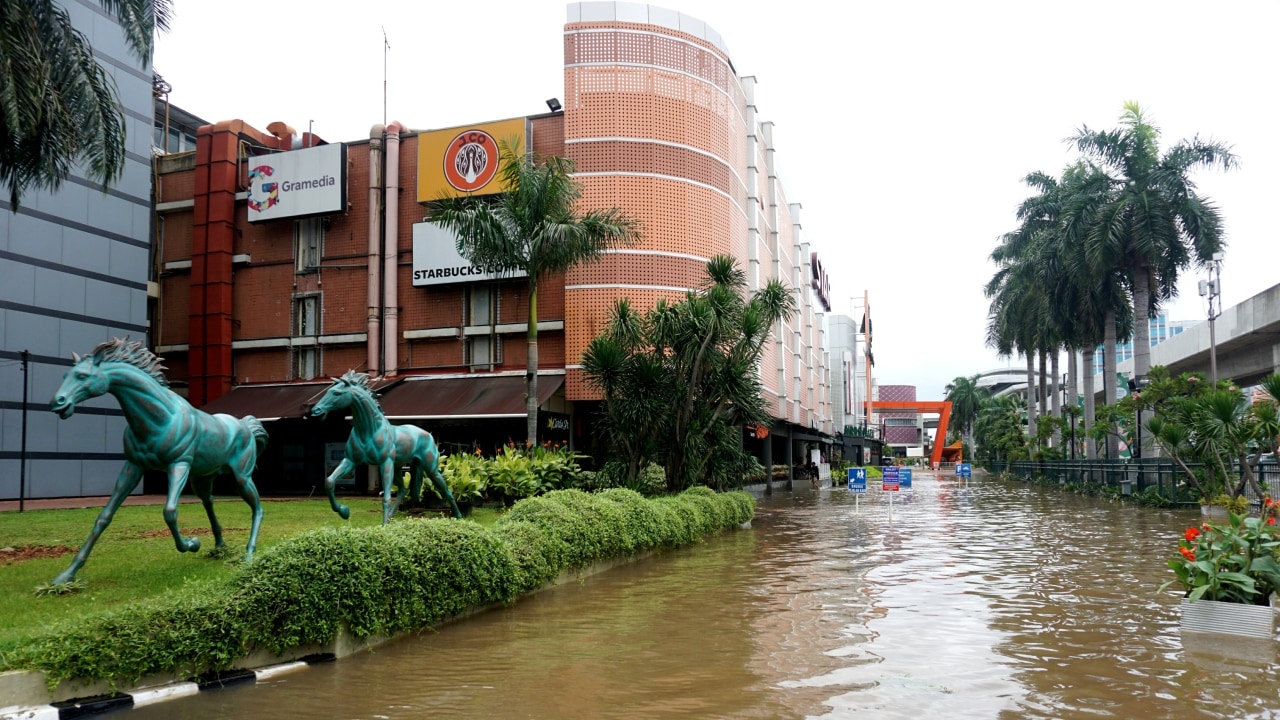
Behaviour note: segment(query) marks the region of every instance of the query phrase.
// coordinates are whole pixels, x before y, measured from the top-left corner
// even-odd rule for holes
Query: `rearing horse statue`
[[[189,478],[206,511],[217,547],[223,547],[222,529],[215,516],[212,499],[213,480],[225,471],[234,474],[242,498],[252,507],[252,526],[244,560],[252,559],[263,513],[258,492],[251,478],[259,454],[267,443],[267,434],[260,421],[250,415],[240,420],[229,415],[204,413],[170,390],[158,358],[138,342],[116,339],[101,343],[85,358],[74,354],[75,365],[68,371],[52,400],[50,409],[64,419],[71,417],[78,403],[108,393],[116,397],[128,423],[123,438],[125,462],[109,500],[70,566],[53,580],[54,585],[71,582],[84,564],[99,536],[109,525],[116,510],[142,479],[145,470],[162,470],[168,473],[168,493],[163,515],[179,552],[197,552],[201,545],[198,537],[183,538],[177,524],[178,499]]]
[[[344,519],[349,518],[349,506],[338,504],[335,495],[335,482],[358,465],[373,465],[379,467],[383,494],[383,525],[389,522],[407,492],[416,501],[420,500],[424,472],[430,477],[436,489],[448,502],[456,519],[462,515],[438,467],[439,452],[431,433],[412,425],[391,425],[385,417],[370,387],[368,374],[349,371],[334,382],[312,409],[312,415],[321,418],[335,409],[351,408],[353,426],[346,445],[345,457],[326,480],[325,487],[332,509]],[[392,502],[391,491],[395,469],[406,462],[412,462],[412,479],[410,488],[402,488]]]

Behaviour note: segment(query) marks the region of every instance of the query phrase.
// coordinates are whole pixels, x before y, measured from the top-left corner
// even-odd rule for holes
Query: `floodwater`
[[[1137,508],[994,480],[935,479],[918,473],[914,488],[888,500],[874,489],[859,501],[842,489],[798,489],[761,500],[753,527],[583,579],[368,653],[254,684],[235,686],[132,711],[131,718],[207,717],[212,718],[802,718],[1280,718],[1280,665],[1275,642],[1181,633],[1175,592],[1156,592],[1172,575],[1165,564],[1185,526],[1199,520],[1191,511]]]

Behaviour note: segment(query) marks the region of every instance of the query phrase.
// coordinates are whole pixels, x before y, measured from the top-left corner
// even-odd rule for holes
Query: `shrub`
[[[631,490],[615,489],[596,494],[564,489],[519,502],[490,529],[450,519],[402,520],[383,527],[316,529],[269,548],[225,582],[187,588],[176,595],[145,600],[98,617],[55,628],[26,644],[0,653],[0,669],[41,669],[53,686],[64,679],[105,680],[117,688],[152,673],[173,672],[188,676],[227,668],[258,648],[280,653],[302,645],[330,642],[343,626],[359,639],[380,634],[391,635],[421,629],[474,608],[510,600],[541,586],[567,570],[645,550],[685,545],[751,518],[755,501],[745,492],[719,494],[699,486],[677,496],[648,500]]]

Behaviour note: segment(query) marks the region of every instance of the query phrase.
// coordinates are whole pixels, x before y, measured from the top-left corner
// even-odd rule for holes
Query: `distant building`
[[[17,213],[7,201],[9,188],[0,183],[0,188],[0,262],[0,499],[18,499],[24,415],[26,427],[26,497],[110,495],[124,459],[121,442],[126,422],[113,397],[88,400],[66,421],[48,411],[48,403],[71,364],[72,353],[87,353],[100,342],[119,336],[150,343],[149,305],[152,252],[151,146],[153,107],[153,73],[149,62],[143,67],[128,48],[121,28],[93,2],[60,2],[75,26],[91,43],[95,57],[116,88],[126,127],[126,154],[122,177],[107,190],[87,179],[77,168],[56,193],[38,190],[25,193]],[[28,378],[20,370],[24,350],[30,354]],[[28,404],[22,406],[24,379],[28,380]]]
[[[1198,324],[1203,321],[1170,321],[1163,314],[1150,318],[1150,346],[1155,347],[1166,340],[1181,333],[1185,330]],[[1131,340],[1124,343],[1117,343],[1115,363],[1109,367],[1118,367],[1120,363],[1133,359],[1134,344]],[[1105,356],[1104,346],[1100,344],[1095,351],[1097,360],[1094,365],[1094,375],[1101,375],[1104,371],[1102,360]]]

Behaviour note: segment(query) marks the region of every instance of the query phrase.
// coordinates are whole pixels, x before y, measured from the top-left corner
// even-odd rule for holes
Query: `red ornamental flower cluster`
[[[1179,547],[1179,551],[1181,555],[1191,562],[1194,562],[1196,559],[1195,553],[1186,547]]]

